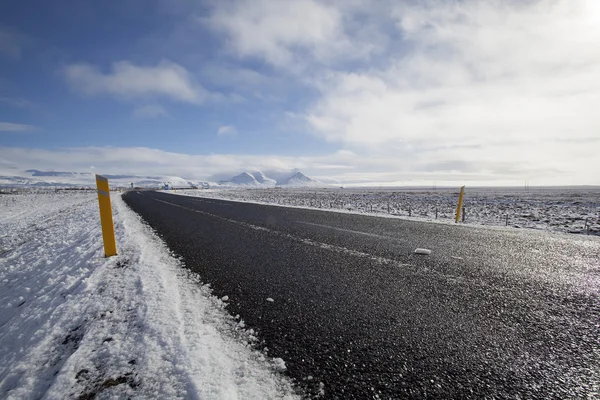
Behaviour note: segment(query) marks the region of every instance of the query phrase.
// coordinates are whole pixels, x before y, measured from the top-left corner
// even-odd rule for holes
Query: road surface
[[[172,195],[163,193],[130,191],[122,198],[149,223],[191,270],[196,271],[218,296],[229,296],[228,309],[233,315],[239,314],[249,328],[253,328],[270,356],[283,358],[288,372],[305,395],[335,398],[581,398],[600,396],[600,239],[581,236],[543,233],[531,230],[509,230],[459,226]],[[431,256],[413,254],[415,248],[431,249]]]

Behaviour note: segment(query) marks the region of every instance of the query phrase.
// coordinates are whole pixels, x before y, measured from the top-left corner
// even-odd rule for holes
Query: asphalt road
[[[122,198],[148,222],[187,265],[213,287],[215,295],[230,297],[228,311],[239,316],[255,331],[270,356],[284,358],[288,373],[308,397],[324,392],[325,398],[600,398],[600,239],[580,236],[551,234],[529,230],[508,230],[458,226],[179,196],[156,192],[128,192]],[[433,250],[430,256],[412,254],[417,247]]]

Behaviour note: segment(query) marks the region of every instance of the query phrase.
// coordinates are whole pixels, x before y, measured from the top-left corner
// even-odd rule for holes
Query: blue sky
[[[22,99],[32,103],[30,107],[12,107],[5,103],[0,112],[2,120],[22,121],[39,128],[26,135],[4,135],[3,144],[11,146],[27,146],[33,144],[45,148],[96,146],[150,147],[175,152],[211,153],[232,152],[291,154],[293,148],[319,153],[325,150],[316,138],[292,134],[280,126],[281,114],[293,110],[311,97],[311,90],[279,80],[274,88],[269,86],[241,88],[230,85],[224,71],[219,82],[203,70],[210,67],[213,75],[227,65],[233,74],[236,68],[247,68],[260,74],[268,73],[277,79],[277,74],[261,61],[229,60],[220,53],[223,40],[199,23],[193,25],[178,13],[171,15],[158,5],[149,8],[142,1],[124,6],[119,2],[38,2],[34,8],[13,2],[0,21],[4,30],[17,38],[18,55],[5,54],[1,69],[3,78],[3,97]],[[204,89],[223,98],[197,104],[181,98],[148,91],[130,98],[100,91],[95,95],[85,95],[85,83],[69,85],[68,67],[86,64],[93,67],[99,75],[110,75],[113,64],[124,61],[141,69],[152,69],[162,62],[185,69],[189,78]],[[234,126],[239,133],[233,141],[216,135],[220,126]],[[206,11],[200,6],[195,18],[207,18]],[[270,101],[260,100],[259,96],[278,96]],[[183,38],[177,38],[178,30],[182,30]]]
[[[600,57],[594,49],[600,41],[600,5],[585,0],[494,1],[377,1],[261,0],[247,1],[135,0],[98,2],[92,1],[8,2],[0,15],[0,173],[18,175],[29,169],[175,175],[213,180],[249,169],[278,172],[298,169],[325,182],[411,184],[433,182],[452,184],[517,184],[526,179],[533,184],[597,184],[600,119],[594,105],[600,100]]]

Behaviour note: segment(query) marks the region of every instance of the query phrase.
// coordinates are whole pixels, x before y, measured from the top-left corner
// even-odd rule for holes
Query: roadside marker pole
[[[107,257],[113,256],[117,254],[113,220],[112,217],[112,211],[110,199],[110,191],[108,181],[108,179],[100,175],[96,175],[96,180],[101,224],[105,255]]]
[[[461,189],[459,197],[459,199],[456,211],[455,222],[456,224],[459,220],[462,208],[463,202],[464,192],[465,186],[462,186]]]

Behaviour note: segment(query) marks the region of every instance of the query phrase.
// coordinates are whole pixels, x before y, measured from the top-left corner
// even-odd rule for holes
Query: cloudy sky
[[[50,1],[6,2],[0,14],[0,174],[17,175],[28,169],[64,171],[177,175],[197,179],[218,179],[244,170],[287,171],[296,168],[325,182],[358,183],[521,185],[525,179],[532,184],[600,184],[600,1],[592,0],[434,0],[430,1],[306,0],[199,1],[187,0]]]

